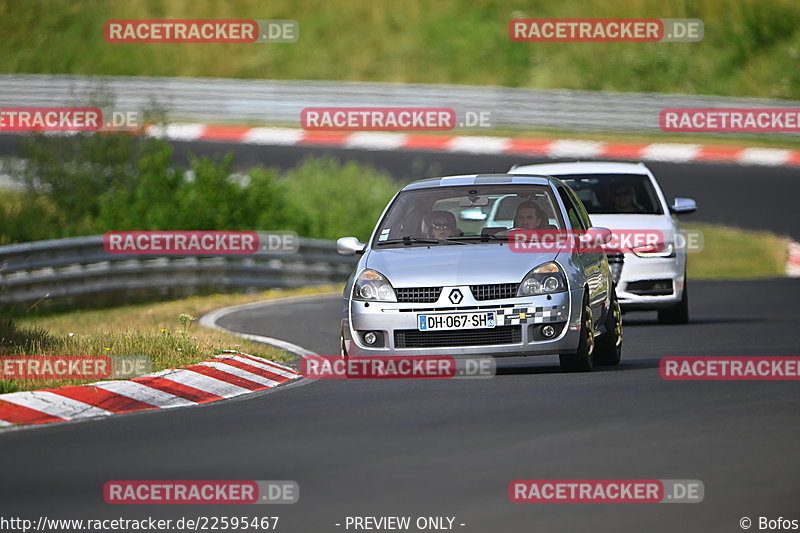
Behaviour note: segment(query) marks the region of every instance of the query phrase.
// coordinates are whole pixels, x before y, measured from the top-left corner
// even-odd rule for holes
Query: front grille
[[[480,301],[500,299],[513,298],[517,297],[518,283],[508,283],[504,284],[478,285],[470,285],[470,289],[475,300]]]
[[[499,326],[494,328],[467,330],[436,331],[400,330],[394,331],[395,348],[424,348],[489,345],[516,344],[521,343],[521,326]]]
[[[673,283],[671,279],[664,279],[662,280],[651,280],[631,282],[627,284],[625,290],[630,293],[643,296],[665,296],[673,294]]]
[[[417,287],[413,288],[396,288],[395,291],[398,303],[435,303],[439,298],[442,288],[443,287]]]
[[[624,253],[606,253],[607,256],[612,276],[612,279],[615,284],[618,284],[623,266],[624,260]]]
[[[403,312],[417,313],[430,312],[462,311],[464,311],[487,309],[512,308],[520,304],[489,304],[491,305],[471,306],[449,307],[423,308],[417,308],[399,309],[396,311]]]

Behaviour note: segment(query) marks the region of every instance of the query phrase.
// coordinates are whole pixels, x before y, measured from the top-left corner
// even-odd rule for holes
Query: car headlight
[[[380,273],[374,270],[366,269],[360,274],[356,280],[354,290],[354,298],[363,301],[397,302],[395,291],[389,281]]]
[[[660,242],[659,243],[651,244],[632,248],[632,252],[638,257],[647,258],[659,257],[660,258],[673,257],[675,256],[673,243],[666,242],[668,243]]]
[[[518,297],[555,293],[562,292],[567,290],[566,278],[560,266],[554,262],[549,262],[538,266],[529,272],[523,279],[519,286],[517,294]]]

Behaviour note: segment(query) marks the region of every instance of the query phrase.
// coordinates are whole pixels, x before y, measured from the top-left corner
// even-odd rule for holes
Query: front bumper
[[[625,310],[653,310],[671,307],[679,303],[682,297],[685,284],[685,257],[678,256],[671,258],[641,258],[626,252],[616,292],[621,307]]]
[[[476,355],[509,356],[575,353],[579,340],[580,315],[582,308],[583,289],[551,295],[483,301],[473,301],[468,287],[451,286],[443,288],[442,295],[458,287],[467,296],[457,306],[443,299],[436,303],[379,303],[345,299],[342,318],[344,345],[349,356],[391,356]],[[484,311],[496,310],[497,324],[495,328],[422,332],[418,330],[418,314]],[[544,339],[536,330],[544,324],[551,324],[561,331],[551,339]],[[364,333],[374,331],[382,342],[381,347],[369,346],[364,340]]]

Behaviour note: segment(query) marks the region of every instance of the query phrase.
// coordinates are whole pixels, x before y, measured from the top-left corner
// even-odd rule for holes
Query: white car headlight
[[[380,273],[374,270],[366,269],[360,274],[356,280],[354,288],[354,298],[360,300],[366,301],[387,302],[397,302],[395,291],[389,281]]]
[[[651,244],[632,248],[633,253],[638,257],[647,258],[651,258],[656,257],[661,258],[674,257],[675,255],[673,243],[658,242],[660,243]]]
[[[554,262],[549,262],[538,266],[529,272],[523,279],[519,286],[517,296],[519,297],[535,295],[549,294],[566,291],[567,289],[566,278],[560,266]]]

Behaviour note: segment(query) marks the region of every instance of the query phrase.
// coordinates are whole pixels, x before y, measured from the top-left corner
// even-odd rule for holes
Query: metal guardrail
[[[91,77],[59,75],[0,75],[0,103],[10,107],[74,105],[87,105],[87,95],[105,92],[115,95],[117,109],[144,110],[157,101],[173,119],[205,122],[252,121],[298,126],[302,108],[311,107],[341,106],[370,107],[377,106],[452,107],[460,116],[467,111],[491,111],[493,126],[501,128],[552,128],[587,131],[659,131],[658,115],[664,108],[731,108],[800,107],[800,102],[785,100],[643,93],[619,93],[592,91],[519,89],[489,86],[312,81],[289,81],[200,78]]]
[[[0,303],[22,304],[40,301],[73,303],[102,295],[124,300],[128,293],[154,290],[166,295],[178,292],[189,294],[199,289],[212,290],[283,288],[338,283],[347,280],[356,262],[356,258],[338,255],[334,241],[300,238],[298,252],[249,255],[208,256],[125,254],[107,254],[103,247],[103,235],[88,236],[0,246]]]

